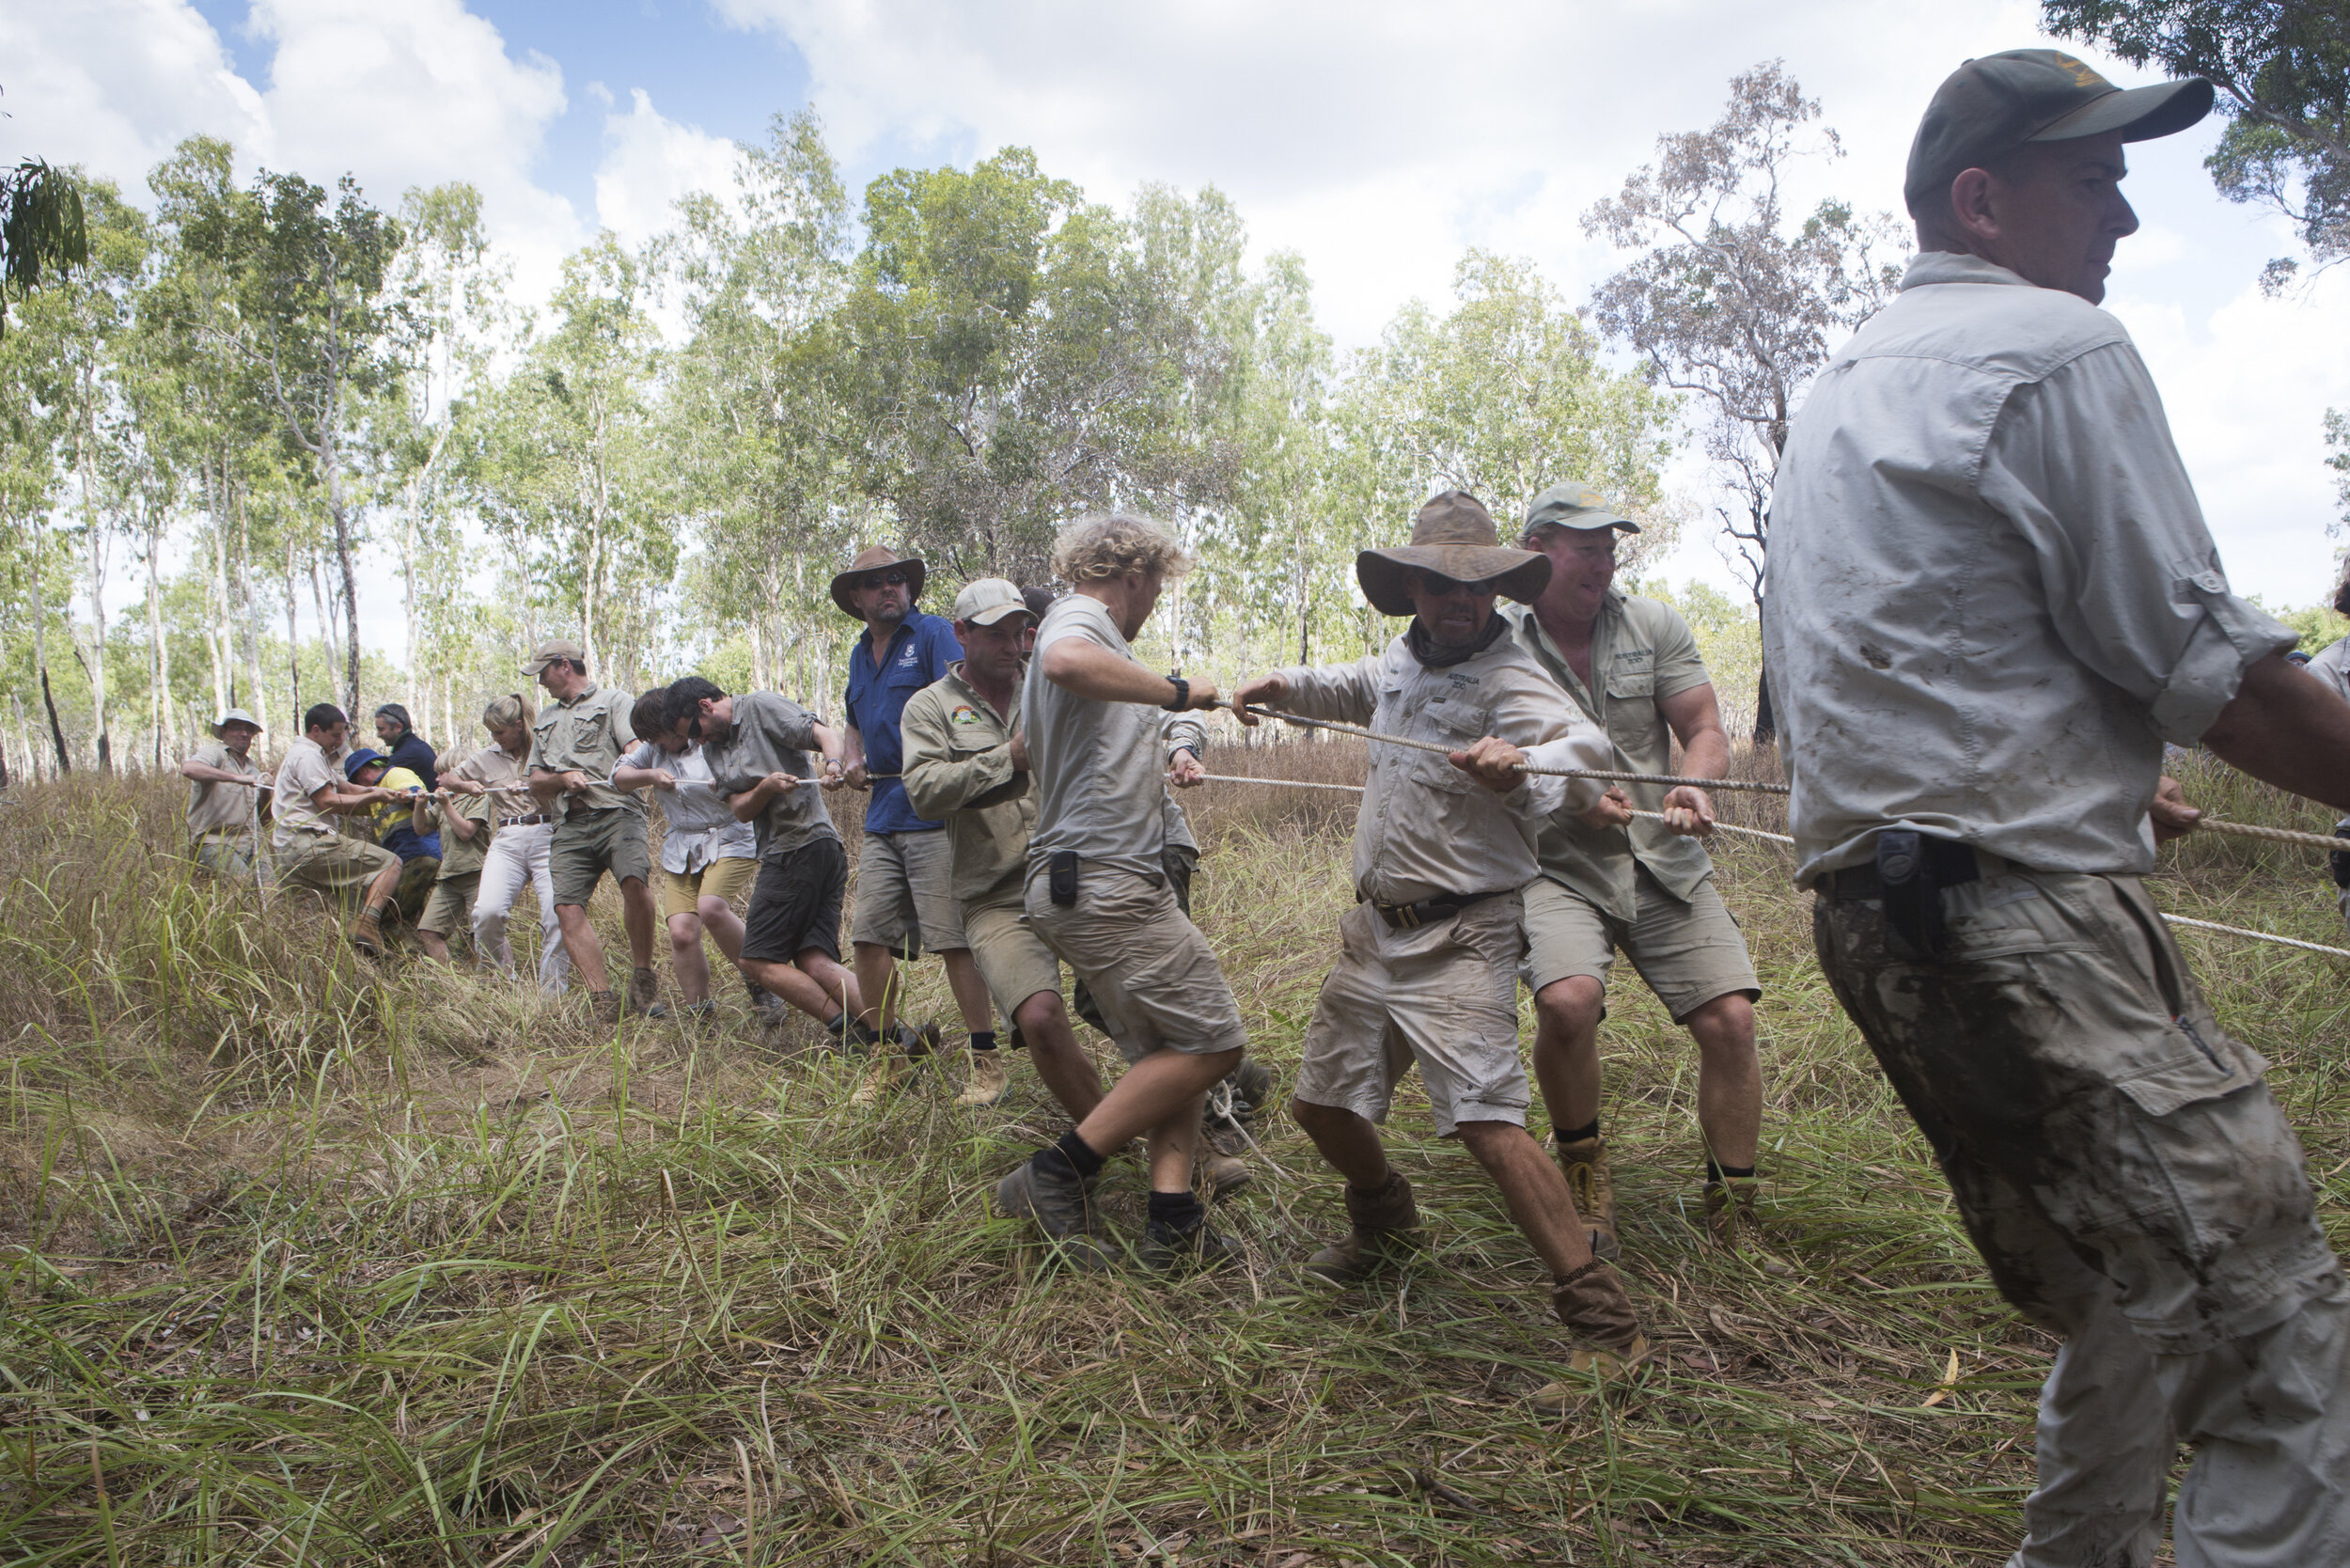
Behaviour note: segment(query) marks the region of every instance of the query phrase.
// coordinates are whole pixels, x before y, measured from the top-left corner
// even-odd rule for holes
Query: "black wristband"
[[[1175,690],[1174,698],[1161,706],[1170,712],[1183,712],[1190,704],[1190,689],[1188,682],[1180,676],[1167,676]]]

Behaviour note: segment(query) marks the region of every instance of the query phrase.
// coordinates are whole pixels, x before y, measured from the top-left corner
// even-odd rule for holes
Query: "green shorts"
[[[996,1010],[1008,1029],[1015,1027],[1015,1011],[1027,998],[1043,992],[1059,993],[1061,979],[1058,959],[1028,925],[1022,892],[1018,889],[987,902],[966,902],[961,906],[962,925],[971,952]]]
[[[281,886],[309,888],[341,903],[356,905],[364,892],[384,870],[401,865],[395,853],[361,839],[337,835],[318,837],[315,844],[280,856],[277,873]]]
[[[446,937],[457,932],[468,930],[481,873],[477,870],[442,876],[434,885],[416,925],[418,931]]]
[[[639,812],[622,807],[574,814],[555,826],[548,855],[555,905],[588,905],[603,874],[608,870],[618,885],[632,879],[650,886],[651,867],[646,821]]]
[[[1565,978],[1588,975],[1605,987],[1616,951],[1621,949],[1677,1024],[1713,999],[1734,993],[1756,998],[1761,991],[1742,933],[1710,876],[1698,885],[1687,902],[1675,899],[1641,866],[1636,872],[1636,915],[1630,925],[1612,919],[1589,901],[1545,875],[1524,888],[1528,952],[1520,973],[1533,994]]]

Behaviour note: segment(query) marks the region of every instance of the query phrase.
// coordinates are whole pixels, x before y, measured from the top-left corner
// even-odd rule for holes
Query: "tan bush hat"
[[[835,603],[845,614],[862,622],[865,617],[855,606],[850,595],[861,579],[894,566],[902,567],[908,574],[909,604],[918,601],[927,576],[925,564],[919,557],[901,555],[886,546],[876,545],[864,550],[854,558],[847,569],[832,578],[829,593]]]
[[[216,737],[230,724],[244,724],[258,733],[265,728],[261,722],[248,712],[241,708],[231,708],[212,723],[211,728]]]
[[[984,626],[993,625],[1012,615],[1027,615],[1031,613],[1021,589],[1008,580],[1000,578],[981,578],[972,582],[963,588],[954,601],[951,615],[952,620]]]
[[[536,677],[548,666],[558,660],[568,660],[584,665],[588,657],[582,643],[570,639],[549,639],[538,644],[531,657],[522,667],[523,674]]]
[[[1416,568],[1465,583],[1490,582],[1497,593],[1521,602],[1530,602],[1541,594],[1551,574],[1551,560],[1542,554],[1499,545],[1496,525],[1484,506],[1466,492],[1449,490],[1432,498],[1418,511],[1410,545],[1360,552],[1356,561],[1357,579],[1368,601],[1384,614],[1401,617],[1416,613],[1403,585],[1409,570]]]

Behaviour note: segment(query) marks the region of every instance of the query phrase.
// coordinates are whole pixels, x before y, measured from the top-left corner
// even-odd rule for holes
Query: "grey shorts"
[[[1026,999],[1044,991],[1058,994],[1062,977],[1058,958],[1029,926],[1023,903],[1015,897],[963,905],[963,926],[974,959],[996,1010],[1008,1027],[1014,1025],[1016,1011]]]
[[[574,814],[555,826],[549,848],[549,867],[556,905],[587,905],[603,873],[608,870],[617,885],[632,879],[650,886],[651,866],[646,820],[639,812],[622,807]]]
[[[958,904],[951,892],[952,855],[948,834],[942,831],[866,833],[858,857],[853,943],[883,946],[911,961],[926,949],[940,953],[968,947]]]
[[[480,878],[478,870],[443,876],[435,883],[415,925],[418,931],[446,937],[453,933],[469,929]]]
[[[1356,905],[1340,919],[1341,953],[1323,984],[1306,1036],[1293,1096],[1308,1104],[1345,1108],[1374,1122],[1384,1121],[1402,1071],[1418,1062],[1438,1135],[1450,1137],[1461,1121],[1500,1121],[1524,1126],[1531,1092],[1518,1049],[1516,979],[1522,945],[1523,902],[1514,893],[1479,901],[1444,923],[1392,931],[1367,902]]]
[[[1081,860],[1074,903],[1064,906],[1051,902],[1046,872],[1038,868],[1026,883],[1025,905],[1030,928],[1085,983],[1102,1010],[1112,1040],[1130,1063],[1163,1048],[1201,1056],[1246,1048],[1246,1040],[1234,997],[1205,938],[1183,913],[1163,878],[1156,880]]]
[[[1608,917],[1587,899],[1547,876],[1539,877],[1524,889],[1528,953],[1523,974],[1530,993],[1573,976],[1590,976],[1605,988],[1616,951],[1621,949],[1677,1024],[1709,1001],[1731,993],[1759,997],[1760,987],[1743,934],[1710,876],[1700,883],[1687,902],[1673,898],[1643,866],[1636,869],[1636,914],[1630,925]]]
[[[1815,937],[1824,972],[1941,1162],[1971,1236],[2006,1298],[2037,1323],[2062,1329],[2061,1307],[2084,1263],[2104,1280],[2129,1328],[2156,1355],[2191,1356],[2267,1329],[2341,1284],[2341,1271],[2319,1226],[2299,1142],[2261,1077],[2266,1062],[2220,1028],[2138,878],[2011,870],[1941,890],[1946,939],[1931,963],[1897,949],[1877,899],[1823,896],[1815,906]]]

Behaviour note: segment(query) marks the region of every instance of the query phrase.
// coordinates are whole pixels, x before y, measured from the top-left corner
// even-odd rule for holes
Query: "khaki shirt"
[[[1038,816],[1038,799],[1027,773],[1012,769],[1010,742],[1020,727],[1020,682],[1014,682],[1010,713],[1003,716],[964,679],[964,662],[951,663],[945,677],[910,698],[900,719],[903,783],[914,810],[925,820],[944,823],[952,850],[951,891],[957,899],[973,904],[995,895],[1017,896],[1025,881],[1025,854]]]
[[[312,799],[322,787],[343,788],[347,781],[321,746],[306,735],[292,741],[274,778],[274,792],[273,848],[281,855],[305,854],[341,834],[341,813],[321,812]]]
[[[580,795],[558,795],[551,808],[558,819],[618,807],[643,814],[643,803],[633,793],[614,790],[608,782],[621,757],[636,740],[627,719],[633,698],[592,684],[569,701],[555,701],[538,713],[533,728],[533,744],[527,765],[528,771],[582,772],[590,782]]]
[[[428,806],[424,814],[426,822],[441,836],[441,868],[436,880],[444,882],[481,870],[493,832],[491,825],[492,797],[464,796]],[[451,817],[461,816],[477,824],[472,838],[461,840],[449,826]]]
[[[1391,903],[1519,888],[1538,874],[1537,840],[1551,817],[1561,809],[1589,810],[1606,788],[1596,781],[1528,774],[1507,794],[1496,794],[1454,766],[1445,755],[1374,742],[1354,843],[1356,896]],[[1278,705],[1302,715],[1365,725],[1379,731],[1464,750],[1487,734],[1512,742],[1538,766],[1607,769],[1612,749],[1604,733],[1572,704],[1529,654],[1505,635],[1461,663],[1435,668],[1422,666],[1401,635],[1384,651],[1349,665],[1283,669],[1290,692]]]
[[[1676,610],[1654,600],[1608,592],[1593,627],[1590,664],[1598,688],[1587,687],[1528,605],[1498,606],[1518,641],[1606,735],[1615,752],[1606,771],[1663,774],[1671,772],[1672,735],[1659,703],[1710,682],[1688,625]],[[1668,894],[1685,902],[1714,869],[1700,840],[1671,833],[1662,823],[1637,818],[1628,828],[1590,828],[1562,812],[1544,829],[1538,852],[1543,873],[1617,919],[1628,922],[1637,917],[1636,870],[1643,865]],[[1667,786],[1628,784],[1621,787],[1638,809],[1660,811]]]
[[[257,791],[252,788],[209,780],[189,779],[190,792],[186,808],[186,822],[191,839],[216,833],[251,835],[256,820]],[[259,777],[261,770],[249,757],[240,758],[218,740],[198,746],[190,760],[250,777]]]
[[[526,784],[525,771],[528,758],[518,761],[494,744],[478,750],[445,773],[489,788]],[[485,798],[492,803],[492,821],[501,826],[520,817],[541,814],[548,809],[526,793],[497,793]]]

